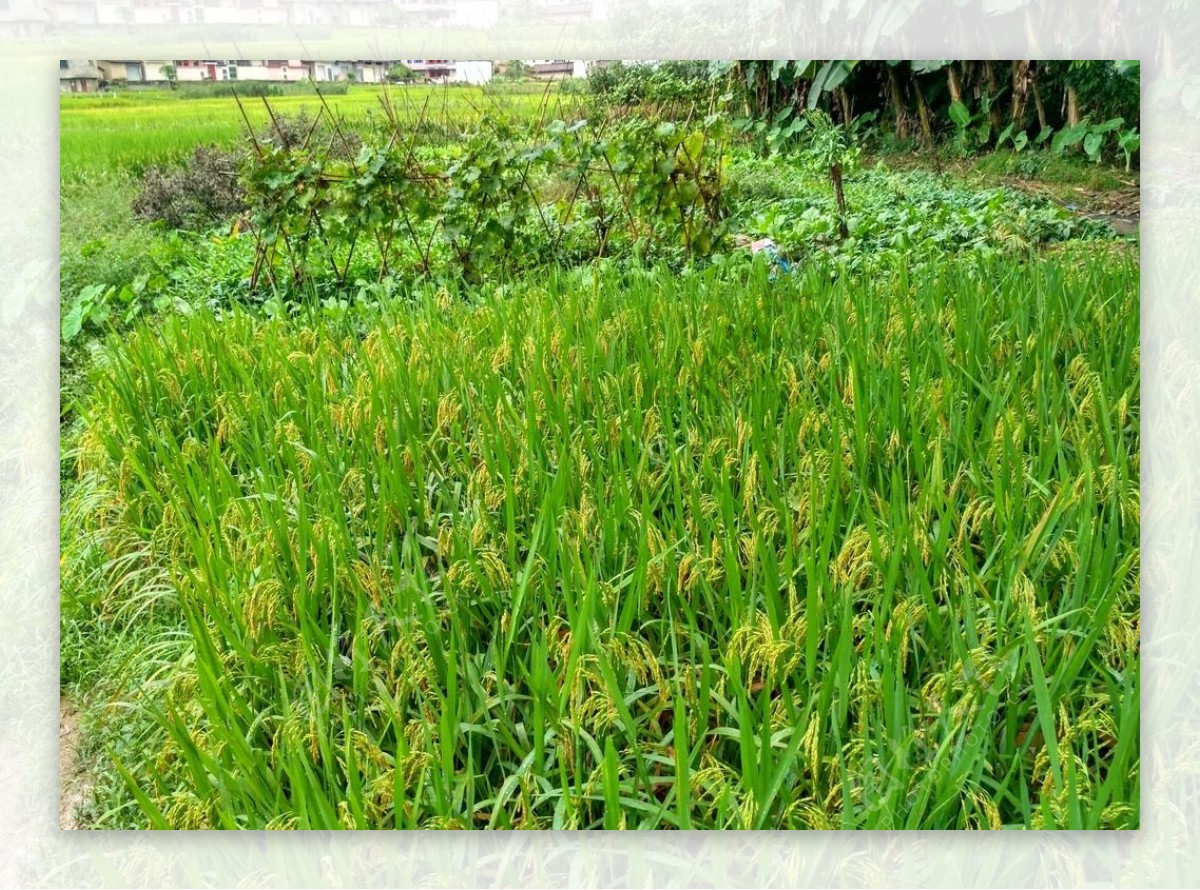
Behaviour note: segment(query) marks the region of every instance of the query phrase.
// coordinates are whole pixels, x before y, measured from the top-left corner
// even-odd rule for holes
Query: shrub
[[[223,98],[238,96],[243,98],[276,97],[284,95],[283,90],[279,85],[258,81],[231,81],[187,86],[181,93],[181,98],[190,99]]]
[[[591,93],[613,104],[659,103],[686,101],[697,101],[707,96],[711,85],[708,62],[681,60],[656,63],[640,63],[629,65],[619,62],[604,66],[594,66],[587,77]]]
[[[228,98],[235,96],[242,98],[278,97],[290,95],[315,95],[319,93],[327,96],[344,95],[348,92],[348,85],[344,83],[318,83],[307,80],[287,83],[269,83],[258,81],[230,81],[215,83],[189,84],[181,87],[179,92],[180,98],[187,99]]]
[[[182,168],[151,168],[144,176],[141,189],[132,205],[135,216],[150,221],[160,221],[173,229],[204,229],[238,212],[243,206],[243,193],[238,180],[239,156],[237,152],[217,148],[200,146]]]
[[[214,146],[197,148],[183,167],[166,166],[150,168],[143,177],[141,188],[132,205],[135,216],[148,221],[159,221],[174,229],[203,230],[242,211],[245,206],[244,191],[239,182],[239,170],[247,159],[250,147],[245,145],[228,151]],[[288,152],[303,148],[310,140],[319,144],[328,157],[343,161],[356,157],[362,145],[361,137],[355,132],[320,123],[302,110],[298,115],[277,115],[255,135],[256,143],[274,145]]]

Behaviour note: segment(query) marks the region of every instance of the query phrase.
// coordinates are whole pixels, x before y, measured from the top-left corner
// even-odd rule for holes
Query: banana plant
[[[761,118],[777,113],[784,100],[798,100],[803,95],[806,108],[815,109],[824,95],[833,92],[844,83],[859,63],[857,60],[800,60],[740,60],[733,64],[715,63],[710,70],[718,76],[727,74],[736,69],[744,79],[752,115]]]
[[[808,90],[807,106],[809,110],[815,109],[824,93],[835,91],[849,76],[859,62],[852,60],[828,60],[817,71]]]
[[[925,147],[931,149],[933,142],[933,131],[930,110],[921,85],[921,76],[935,73],[944,69],[947,65],[951,64],[951,60],[914,60],[909,63],[912,90],[917,101],[919,115]]]

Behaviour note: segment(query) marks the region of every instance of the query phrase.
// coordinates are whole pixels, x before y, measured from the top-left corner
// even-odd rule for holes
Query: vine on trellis
[[[669,252],[685,258],[707,256],[719,248],[726,234],[723,173],[727,132],[720,117],[712,114],[696,123],[636,119],[556,120],[534,128],[533,139],[513,123],[493,115],[434,160],[416,148],[422,121],[413,126],[392,115],[374,143],[365,142],[354,158],[334,149],[346,141],[340,123],[324,105],[304,139],[255,140],[242,177],[250,207],[249,222],[257,244],[251,286],[265,279],[277,285],[283,275],[295,286],[329,276],[342,285],[365,250],[380,278],[401,270],[416,275],[458,274],[469,280],[546,261],[575,261],[632,252]],[[318,126],[324,116],[333,120],[323,129]]]

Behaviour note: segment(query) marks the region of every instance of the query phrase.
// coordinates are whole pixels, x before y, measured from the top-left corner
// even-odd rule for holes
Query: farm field
[[[1045,196],[1086,181],[1098,201],[1133,182],[1118,155],[1099,165],[1072,157],[888,148],[886,136],[806,114],[795,148],[763,148],[751,128],[698,87],[693,101],[619,103],[517,86],[489,99],[473,88],[410,87],[408,111],[390,114],[370,87],[327,98],[340,123],[291,122],[307,95],[244,101],[256,142],[232,99],[145,95],[63,100],[62,684],[72,712],[73,821],[84,828],[1126,829],[1139,827],[1139,270],[1137,240]],[[983,161],[1043,186],[1014,189]]]
[[[241,110],[229,97],[183,98],[190,91],[185,87],[178,92],[156,91],[127,94],[83,94],[62,97],[60,121],[60,162],[63,178],[132,167],[140,169],[153,164],[175,162],[201,144],[230,145],[246,132],[244,113],[255,126],[267,126],[271,115],[262,98],[246,97]],[[402,119],[419,120],[423,108],[429,121],[449,119],[465,123],[478,119],[482,112],[499,106],[512,115],[535,116],[546,100],[542,85],[531,84],[524,89],[489,89],[465,86],[449,88],[424,85],[377,87],[368,85],[340,86],[346,92],[318,96],[315,91],[269,97],[270,107],[277,115],[292,116],[303,113],[313,117],[323,107],[355,124],[370,116],[382,116],[381,97],[386,96]]]

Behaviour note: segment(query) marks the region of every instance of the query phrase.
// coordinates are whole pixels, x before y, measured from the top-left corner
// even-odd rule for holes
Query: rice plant
[[[91,94],[60,97],[60,158],[64,179],[127,167],[139,169],[176,162],[191,154],[198,145],[232,146],[246,135],[246,117],[256,128],[269,125],[272,117],[262,99],[244,99],[244,110],[230,97],[183,100],[179,93],[145,92],[132,95]],[[320,96],[314,93],[271,97],[270,106],[277,116],[314,115],[324,107],[343,117],[349,126],[365,126],[371,117],[382,117],[385,101],[397,118],[414,124],[420,121],[466,126],[479,121],[485,110],[535,121],[547,104],[561,105],[556,92],[498,94],[475,87],[416,86],[388,87],[357,85],[345,93]]]
[[[153,743],[114,758],[124,796],[99,822],[158,828],[817,828],[1137,828],[1139,821],[1139,331],[1137,258],[1115,249],[1025,262],[994,258],[948,260],[922,272],[831,280],[820,268],[770,281],[764,266],[737,265],[684,274],[599,268],[549,274],[508,294],[461,301],[445,294],[394,310],[362,336],[347,323],[197,312],[138,327],[97,362],[77,457],[81,482],[64,555],[64,591],[103,615],[134,607],[159,616],[162,665],[134,704],[154,721]]]

